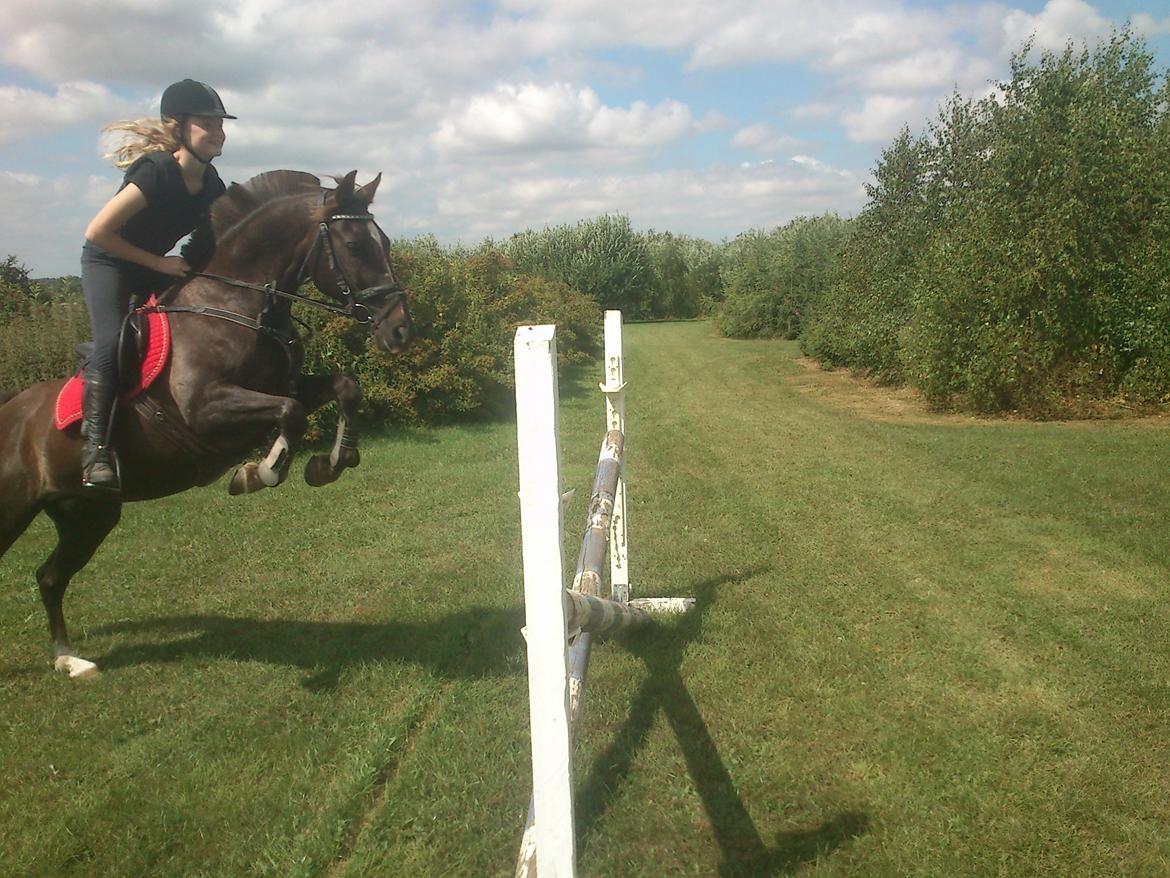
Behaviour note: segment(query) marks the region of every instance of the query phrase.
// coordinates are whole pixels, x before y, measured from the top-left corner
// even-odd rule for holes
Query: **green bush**
[[[659,233],[652,231],[644,235],[652,271],[651,281],[640,311],[642,316],[657,318],[692,318],[713,312],[723,297],[723,285],[721,271],[723,248],[705,240],[666,232]]]
[[[606,215],[571,226],[559,226],[538,232],[529,230],[513,236],[501,247],[520,272],[560,282],[588,296],[604,309],[619,309],[629,318],[647,316],[646,292],[652,281],[652,268],[645,240],[633,231],[627,217]]]
[[[859,217],[854,220],[840,258],[821,294],[810,301],[801,346],[803,351],[831,367],[848,366],[890,383],[903,380],[902,364],[899,358],[899,334],[911,315],[910,284],[924,251],[933,219],[926,191],[927,156],[923,141],[912,138],[905,128],[892,145],[884,151],[874,172],[875,182],[866,186],[870,201]]]
[[[557,323],[559,352],[564,363],[580,362],[599,353],[602,324],[600,309],[593,301],[558,282],[517,273],[510,261],[490,243],[475,250],[440,247],[432,238],[396,242],[390,255],[397,274],[409,290],[409,304],[417,335],[414,344],[403,353],[391,356],[376,350],[366,328],[344,318],[306,315],[315,332],[307,350],[306,369],[318,372],[345,372],[361,381],[368,416],[391,421],[425,423],[495,414],[510,407],[514,382],[511,354],[515,327],[530,323]]]
[[[720,273],[721,248],[704,240],[665,233],[635,233],[627,217],[605,215],[591,220],[518,233],[500,247],[520,272],[560,282],[588,296],[604,309],[620,309],[627,319],[691,318],[710,310],[711,304],[722,298]]]
[[[391,260],[410,293],[408,299],[418,338],[402,355],[388,356],[375,349],[367,328],[349,319],[300,306],[296,313],[309,329],[305,368],[313,372],[351,374],[363,384],[365,414],[374,419],[421,423],[488,415],[508,408],[514,383],[511,357],[514,328],[525,323],[557,323],[559,352],[564,363],[581,362],[599,353],[603,319],[596,302],[558,282],[518,273],[499,250],[487,244],[475,250],[443,249],[432,239],[396,243]],[[90,336],[86,306],[70,297],[41,302],[32,289],[0,277],[0,301],[9,304],[0,313],[0,384],[5,389],[18,389],[42,380],[66,376],[76,369],[77,359],[74,346]],[[336,415],[327,412],[319,422],[327,426]]]
[[[835,215],[799,219],[771,232],[752,231],[739,235],[724,251],[721,270],[724,298],[717,312],[717,324],[725,335],[736,337],[776,336],[795,339],[800,332],[804,315],[810,304],[825,295],[848,234],[849,224]]]
[[[1077,411],[1086,401],[1125,398],[1144,403],[1170,400],[1170,278],[1167,267],[1170,226],[1170,80],[1156,75],[1143,42],[1124,31],[1089,49],[1040,54],[1033,62],[1028,44],[1012,60],[1012,80],[1000,84],[999,94],[975,103],[954,96],[922,138],[912,138],[906,131],[883,153],[869,197],[826,293],[812,303],[801,340],[803,350],[830,365],[843,365],[920,388],[935,406],[969,406],[982,411],[1019,410],[1039,417]]]
[[[0,389],[17,390],[41,381],[68,376],[76,370],[78,363],[75,345],[89,338],[90,330],[87,312],[83,304],[76,302],[46,303],[33,301],[24,306],[23,312],[0,319]]]

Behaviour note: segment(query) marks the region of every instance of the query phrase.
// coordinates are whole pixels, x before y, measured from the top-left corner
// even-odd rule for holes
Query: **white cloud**
[[[1135,32],[1150,37],[1154,37],[1162,35],[1170,35],[1170,16],[1158,20],[1152,15],[1144,13],[1137,13],[1132,16],[1131,22]]]
[[[1032,32],[1046,49],[1108,31],[1107,16],[1087,0],[1016,3],[1004,0],[838,0],[640,0],[389,0],[367,5],[346,0],[208,0],[199,6],[177,0],[42,0],[7,4],[0,36],[0,168],[7,212],[0,219],[0,241],[34,265],[33,254],[71,271],[84,223],[117,186],[117,173],[100,162],[93,142],[105,122],[154,111],[164,85],[187,75],[214,84],[239,122],[228,123],[226,153],[217,162],[225,179],[243,180],[263,170],[284,166],[322,175],[358,168],[363,178],[383,171],[377,214],[391,234],[428,231],[448,240],[503,234],[544,221],[568,221],[606,210],[626,210],[639,224],[720,237],[791,218],[790,210],[856,210],[864,200],[859,181],[879,146],[906,124],[920,130],[953,87],[977,97],[1006,72],[1005,59]],[[1134,29],[1148,35],[1170,33],[1170,19],[1154,0],[1135,0]],[[749,95],[737,90],[736,77],[744,70]],[[774,160],[733,166],[746,157]],[[776,89],[760,84],[774,72]]]
[[[116,188],[115,178],[68,176],[52,178],[0,170],[0,201],[10,215],[19,217],[21,221],[3,228],[4,255],[14,254],[36,276],[80,273],[80,257],[85,223],[112,194]]]
[[[447,181],[440,189],[437,206],[440,217],[457,222],[471,237],[503,237],[523,229],[570,222],[607,212],[626,214],[637,229],[657,228],[719,240],[749,228],[778,226],[799,215],[816,214],[829,210],[846,213],[855,211],[863,201],[860,175],[806,158],[801,162],[766,162],[693,171],[678,169],[660,172],[563,176],[535,171],[531,176],[502,178],[476,172]]]
[[[759,123],[737,130],[732,139],[732,144],[762,153],[774,153],[790,150],[799,144],[799,139],[791,136],[778,134],[767,123]]]
[[[562,82],[543,85],[530,82],[522,84],[499,84],[492,92],[475,95],[440,121],[431,139],[436,149],[445,154],[492,152],[572,151],[590,148],[608,149],[645,147],[663,143],[682,137],[695,128],[696,124],[689,109],[678,101],[664,100],[653,107],[638,100],[625,109],[603,105],[594,89]]]
[[[1055,52],[1063,50],[1070,40],[1076,42],[1092,40],[1109,32],[1112,23],[1100,14],[1095,7],[1081,0],[1049,0],[1042,11],[1034,15],[1018,10],[1010,10],[1003,19],[1003,31],[1006,47],[1010,50],[1017,48],[1027,39],[1034,36],[1036,48]]]
[[[842,117],[848,138],[855,142],[886,142],[895,137],[904,125],[909,125],[912,130],[922,127],[935,102],[918,98],[887,95],[870,95],[865,98],[860,109],[845,112]]]
[[[641,101],[636,101],[627,109],[600,106],[587,127],[590,141],[598,146],[611,147],[629,146],[633,147],[650,146],[675,140],[694,130],[696,126],[689,108],[676,100],[667,99],[652,107]]]
[[[939,95],[956,88],[966,92],[983,86],[998,73],[997,66],[985,59],[972,58],[956,46],[944,46],[935,48],[925,48],[888,61],[881,61],[855,71],[842,72],[839,81],[852,85],[857,91],[906,94],[925,93]]]
[[[26,138],[45,137],[55,129],[83,123],[99,125],[121,115],[132,115],[135,110],[132,104],[119,98],[104,86],[89,82],[65,82],[58,85],[53,94],[14,86],[0,86],[0,145]]]
[[[783,0],[745,4],[741,14],[724,16],[700,36],[693,48],[690,66],[700,68],[742,64],[746,61],[808,61],[832,70],[843,70],[899,56],[906,52],[938,44],[956,29],[953,20],[941,11],[870,0],[829,0],[815,4]]]

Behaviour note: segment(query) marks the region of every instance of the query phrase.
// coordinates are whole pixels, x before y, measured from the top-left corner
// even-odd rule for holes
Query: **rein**
[[[279,289],[276,281],[266,284],[253,283],[226,276],[204,272],[192,272],[190,277],[201,277],[236,287],[264,293],[268,297],[279,297],[351,318],[360,324],[374,323],[374,318],[369,306],[379,300],[398,300],[404,297],[406,290],[399,282],[361,289],[355,293],[351,288],[342,266],[337,258],[330,231],[330,223],[345,220],[375,221],[371,214],[337,214],[320,222],[313,243],[307,251],[297,274],[299,288],[306,278],[311,261],[323,242],[339,289],[345,298],[345,305],[337,305],[295,292]],[[259,318],[251,318],[221,309],[204,306],[179,307],[175,306],[159,306],[156,310],[189,312],[220,318],[260,331],[266,328]]]

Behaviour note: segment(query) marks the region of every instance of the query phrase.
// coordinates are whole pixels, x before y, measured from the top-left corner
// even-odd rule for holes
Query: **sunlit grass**
[[[641,637],[603,643],[594,652],[577,761],[581,875],[1162,875],[1170,871],[1170,663],[1166,658],[1170,572],[1170,455],[1164,422],[1039,424],[931,417],[903,406],[864,405],[836,378],[807,370],[790,343],[727,341],[696,323],[627,326],[631,565],[636,593],[698,596],[698,610]],[[51,547],[50,528],[40,524],[0,562],[0,875],[511,875],[529,790],[514,427],[500,424],[392,432],[363,442],[363,465],[334,486],[312,490],[298,480],[249,498],[229,498],[223,485],[135,508],[70,589],[66,607],[80,652],[104,668],[98,680],[72,684],[49,672],[43,614],[30,573]],[[564,486],[579,488],[569,522],[580,521],[603,427],[597,369],[562,376]]]

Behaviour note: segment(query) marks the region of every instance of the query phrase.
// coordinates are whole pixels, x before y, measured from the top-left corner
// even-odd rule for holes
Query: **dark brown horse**
[[[332,400],[338,403],[339,421],[332,452],[313,456],[305,466],[305,480],[318,487],[360,462],[353,424],[361,390],[349,376],[301,376],[303,350],[291,317],[292,301],[307,301],[295,291],[309,278],[328,299],[312,303],[368,324],[379,349],[396,354],[410,342],[413,332],[404,296],[388,261],[388,242],[368,211],[381,175],[364,187],[355,187],[356,171],[340,179],[335,189],[323,189],[315,176],[289,170],[259,175],[244,185],[235,184],[213,205],[210,227],[197,232],[188,246],[203,254],[202,272],[179,283],[163,297],[171,328],[171,356],[159,377],[136,403],[119,403],[113,434],[120,457],[122,498],[90,495],[81,485],[81,440],[76,426],[61,431],[54,425],[54,406],[64,381],[43,382],[18,393],[0,393],[0,556],[43,510],[55,523],[59,542],[35,575],[48,616],[55,667],[76,677],[95,673],[97,667],[72,653],[61,604],[71,577],[86,564],[120,518],[122,502],[153,499],[212,482],[276,432],[276,440],[264,461],[241,464],[230,482],[231,493],[245,493],[281,483],[287,475],[292,454],[307,428],[307,414]]]

